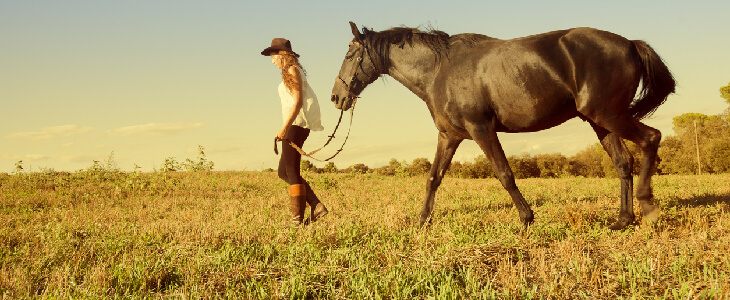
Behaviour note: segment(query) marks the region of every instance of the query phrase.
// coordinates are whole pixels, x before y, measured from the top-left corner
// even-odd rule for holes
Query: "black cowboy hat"
[[[265,49],[260,53],[265,56],[270,56],[273,52],[284,51],[291,52],[294,56],[298,58],[300,56],[292,50],[291,44],[289,40],[282,38],[274,38],[271,43],[271,46]]]

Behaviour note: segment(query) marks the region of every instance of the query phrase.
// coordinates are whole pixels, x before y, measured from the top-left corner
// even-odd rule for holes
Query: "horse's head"
[[[344,59],[338,76],[335,80],[335,83],[332,92],[331,100],[338,109],[347,110],[352,107],[359,95],[367,85],[375,81],[381,73],[372,59],[372,55],[371,50],[367,48],[365,43],[366,33],[360,33],[355,23],[350,22],[350,24],[354,38],[349,44],[349,49]]]

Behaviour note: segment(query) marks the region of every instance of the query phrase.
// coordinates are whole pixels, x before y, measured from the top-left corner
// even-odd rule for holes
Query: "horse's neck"
[[[390,53],[390,66],[388,70],[388,75],[395,79],[417,95],[422,98],[427,93],[426,89],[433,85],[433,79],[436,75],[438,69],[435,54],[428,47],[421,45],[412,45],[414,46],[396,47],[392,47]]]

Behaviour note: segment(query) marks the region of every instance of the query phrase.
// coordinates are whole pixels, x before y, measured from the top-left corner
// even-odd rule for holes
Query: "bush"
[[[317,168],[314,164],[307,160],[301,160],[300,165],[300,170],[303,172],[313,172],[318,173],[318,169]]]
[[[338,171],[337,167],[335,166],[334,162],[328,162],[322,170],[325,173],[337,173]]]
[[[348,173],[359,174],[364,174],[368,172],[369,170],[369,168],[365,165],[361,163],[359,163],[349,167],[344,171]]]
[[[426,158],[417,158],[412,161],[412,163],[405,168],[406,172],[409,176],[413,176],[427,174],[429,173],[432,165]]]

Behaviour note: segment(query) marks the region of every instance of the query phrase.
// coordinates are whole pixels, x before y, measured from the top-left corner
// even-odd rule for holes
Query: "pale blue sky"
[[[678,81],[678,89],[647,123],[672,135],[671,117],[688,112],[718,114],[728,107],[717,90],[730,82],[730,39],[726,38],[730,27],[730,1],[494,1],[367,1],[365,5],[354,1],[208,1],[0,1],[0,172],[12,172],[16,161],[23,160],[25,167],[74,171],[90,166],[94,160],[105,160],[112,151],[120,168],[131,171],[136,163],[146,172],[159,167],[167,157],[195,158],[197,146],[202,144],[218,170],[258,170],[276,166],[278,158],[272,151],[272,141],[281,124],[280,104],[276,90],[281,74],[261,52],[275,36],[288,38],[301,56],[311,84],[319,97],[326,131],[311,134],[304,150],[321,146],[340,115],[328,99],[351,35],[348,20],[380,31],[395,26],[429,26],[451,34],[474,32],[505,39],[554,30],[587,26],[615,32],[630,39],[645,39],[664,59]],[[359,162],[375,167],[385,164],[392,158],[409,161],[420,156],[431,160],[435,152],[436,132],[425,104],[396,81],[390,78],[375,82],[363,92],[355,114],[351,137],[343,152],[333,161],[340,169]],[[508,155],[560,152],[569,156],[597,141],[588,125],[575,120],[541,133],[499,135]],[[469,161],[482,153],[474,143],[466,140],[454,160]],[[332,147],[321,151],[327,157],[340,145],[337,139]]]

